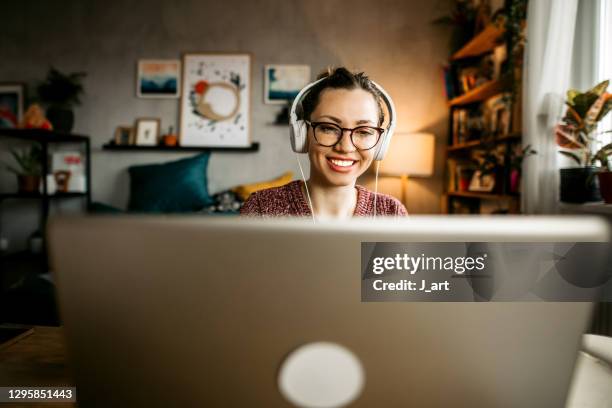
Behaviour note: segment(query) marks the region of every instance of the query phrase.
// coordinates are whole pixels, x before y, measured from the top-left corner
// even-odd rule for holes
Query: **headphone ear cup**
[[[381,138],[379,145],[377,149],[373,160],[375,161],[379,161],[383,160],[389,147],[392,134],[387,128],[382,135]]]
[[[303,120],[298,120],[292,125],[291,132],[291,142],[293,151],[297,153],[306,153],[308,149],[307,148],[307,132],[308,128],[306,122]]]

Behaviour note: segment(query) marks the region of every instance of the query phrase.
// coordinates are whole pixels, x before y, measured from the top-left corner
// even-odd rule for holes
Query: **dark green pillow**
[[[128,210],[134,212],[173,213],[198,211],[212,203],[212,199],[209,195],[207,185],[207,169],[210,153],[206,152],[193,157],[160,164],[131,166],[129,170],[130,178],[130,195]]]

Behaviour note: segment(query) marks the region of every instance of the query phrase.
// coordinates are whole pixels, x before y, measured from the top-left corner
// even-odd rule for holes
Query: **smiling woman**
[[[363,73],[353,74],[345,68],[338,68],[320,75],[316,83],[309,85],[310,89],[303,98],[298,114],[307,126],[306,152],[310,161],[310,177],[307,182],[295,181],[281,187],[259,191],[250,196],[241,210],[242,215],[268,216],[310,216],[318,218],[349,218],[353,216],[391,215],[402,216],[407,214],[406,209],[398,200],[387,195],[373,193],[356,184],[356,180],[368,169],[381,147],[386,129],[381,127],[385,119],[381,103],[381,95],[376,85]]]

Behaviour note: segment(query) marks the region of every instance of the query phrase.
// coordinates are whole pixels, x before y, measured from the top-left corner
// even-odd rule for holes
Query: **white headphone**
[[[297,153],[306,153],[308,148],[307,139],[307,133],[308,127],[305,120],[298,120],[296,110],[309,90],[316,85],[327,78],[327,76],[309,84],[300,91],[293,102],[290,113],[290,134],[292,150]],[[379,85],[372,81],[373,84],[381,94],[382,98],[386,105],[390,116],[389,123],[387,127],[384,131],[378,144],[374,157],[375,162],[383,159],[389,146],[396,124],[396,114],[394,105],[392,100],[385,90]]]

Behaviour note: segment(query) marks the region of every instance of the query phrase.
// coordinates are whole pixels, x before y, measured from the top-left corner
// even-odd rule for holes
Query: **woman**
[[[384,118],[378,88],[362,73],[353,74],[343,67],[318,76],[325,79],[313,87],[302,101],[302,116],[308,126],[308,155],[310,162],[310,177],[306,185],[301,180],[291,182],[281,187],[258,191],[250,196],[241,209],[241,214],[270,217],[281,216],[306,216],[318,219],[328,218],[343,219],[355,216],[406,216],[407,212],[404,206],[395,198],[379,193],[374,201],[374,194],[356,183],[357,178],[363,174],[371,164],[383,130],[382,125]]]

